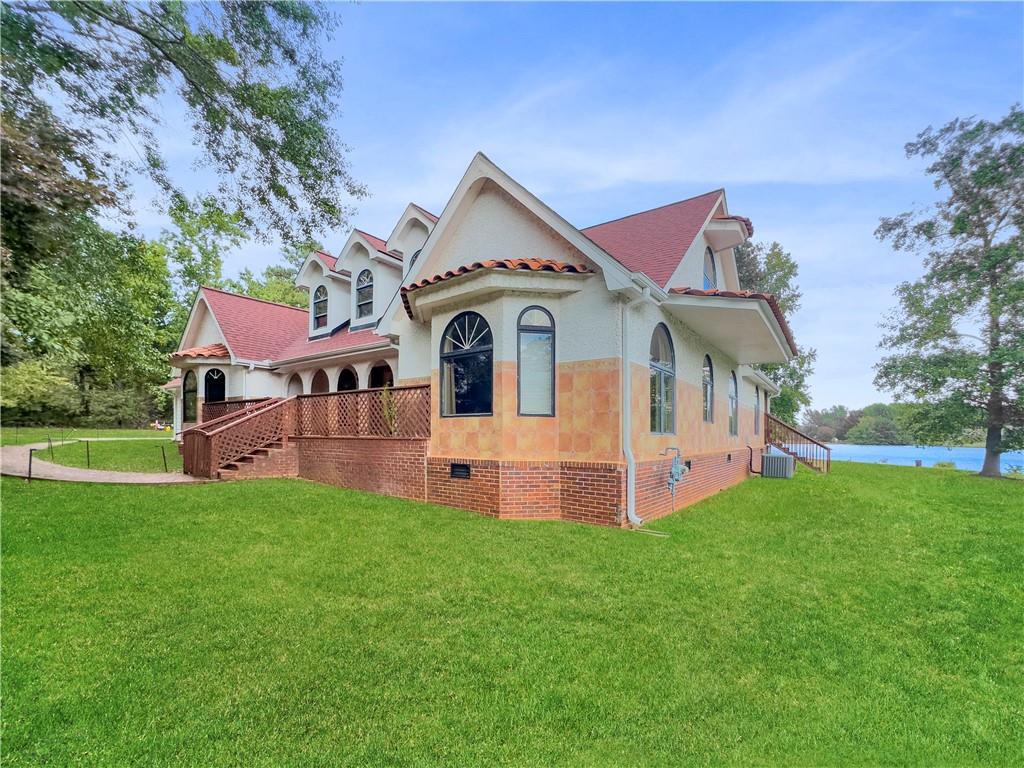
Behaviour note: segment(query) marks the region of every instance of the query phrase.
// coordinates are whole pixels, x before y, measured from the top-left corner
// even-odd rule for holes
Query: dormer
[[[396,224],[386,242],[386,250],[401,256],[403,263],[403,277],[408,274],[425,242],[437,221],[437,217],[416,204],[410,203]]]
[[[348,320],[350,316],[350,275],[338,266],[338,259],[322,251],[314,251],[309,255],[297,274],[295,285],[308,291],[309,295],[309,337],[316,337],[330,333]]]
[[[754,230],[749,219],[729,214],[725,192],[721,189],[720,196],[708,213],[697,235],[687,249],[685,255],[666,284],[665,288],[694,288],[704,290],[740,290],[734,248],[747,240]]]
[[[351,318],[350,329],[355,330],[374,326],[390,299],[398,289],[403,271],[403,260],[400,254],[388,250],[386,241],[361,230],[353,230],[343,248],[335,266],[335,271],[343,271],[347,276],[348,292],[345,297],[347,317]]]

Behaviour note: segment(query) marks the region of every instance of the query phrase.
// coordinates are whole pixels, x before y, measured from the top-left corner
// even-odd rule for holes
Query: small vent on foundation
[[[730,454],[727,454],[727,462],[731,462],[732,458],[731,452]]]
[[[450,478],[469,479],[471,476],[470,464],[464,464],[452,463],[450,466]]]

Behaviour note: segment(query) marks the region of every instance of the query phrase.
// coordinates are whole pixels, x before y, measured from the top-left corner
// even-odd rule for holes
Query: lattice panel
[[[430,437],[430,388],[425,386],[414,387],[401,387],[301,396],[297,398],[299,406],[298,434],[312,436]]]
[[[289,401],[285,401],[256,412],[240,420],[229,424],[211,434],[212,446],[211,453],[217,467],[221,467],[268,444],[282,439],[284,435]]]

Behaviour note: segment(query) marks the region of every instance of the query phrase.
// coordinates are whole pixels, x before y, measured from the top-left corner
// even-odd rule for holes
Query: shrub
[[[934,468],[943,469],[956,469],[956,464],[952,461],[938,461],[933,466]]]

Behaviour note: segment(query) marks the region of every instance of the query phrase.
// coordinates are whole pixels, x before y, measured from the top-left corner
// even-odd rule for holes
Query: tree
[[[773,294],[784,315],[789,317],[799,309],[802,294],[795,281],[799,271],[795,259],[776,242],[770,244],[745,242],[735,249],[737,268],[740,286],[745,289]],[[787,363],[760,366],[761,370],[781,387],[780,393],[772,398],[771,411],[778,419],[795,424],[799,410],[810,404],[807,381],[812,372],[817,353],[812,347],[798,350],[796,357]]]
[[[985,426],[986,453],[981,475],[1000,476],[1000,453],[1024,443],[1024,194],[1024,111],[1016,104],[1004,118],[994,122],[973,118],[953,120],[939,129],[928,127],[906,146],[906,156],[931,159],[926,171],[945,197],[929,208],[882,219],[875,235],[899,251],[923,253],[925,275],[897,287],[898,306],[886,321],[881,347],[892,352],[876,365],[876,384],[927,406],[911,419],[918,441],[952,440],[974,426]]]
[[[226,280],[223,285],[227,290],[265,300],[305,308],[309,307],[309,297],[307,291],[295,286],[295,275],[312,251],[324,249],[322,245],[314,240],[291,245],[283,249],[282,254],[284,264],[270,266],[264,269],[262,275],[258,277],[249,269],[242,270],[237,279]]]
[[[338,111],[336,98],[341,89],[340,65],[321,56],[321,36],[329,35],[338,20],[324,5],[315,3],[242,1],[142,3],[59,0],[3,3],[1,10],[4,140],[20,146],[42,137],[57,165],[75,166],[94,192],[113,189],[115,176],[127,168],[146,173],[159,185],[167,199],[183,199],[163,160],[155,130],[160,123],[159,98],[175,90],[186,108],[195,145],[201,149],[200,162],[216,171],[221,181],[213,197],[220,210],[239,211],[244,229],[255,234],[276,232],[286,242],[343,225],[349,212],[341,200],[365,195],[365,189],[351,177],[345,146],[328,122]],[[42,205],[56,193],[42,187],[37,197]],[[117,156],[111,148],[119,145],[134,148]]]
[[[859,420],[861,416],[861,411],[849,409],[842,405],[837,405],[821,410],[810,409],[806,411],[800,428],[812,437],[827,442],[845,440],[848,432]]]

